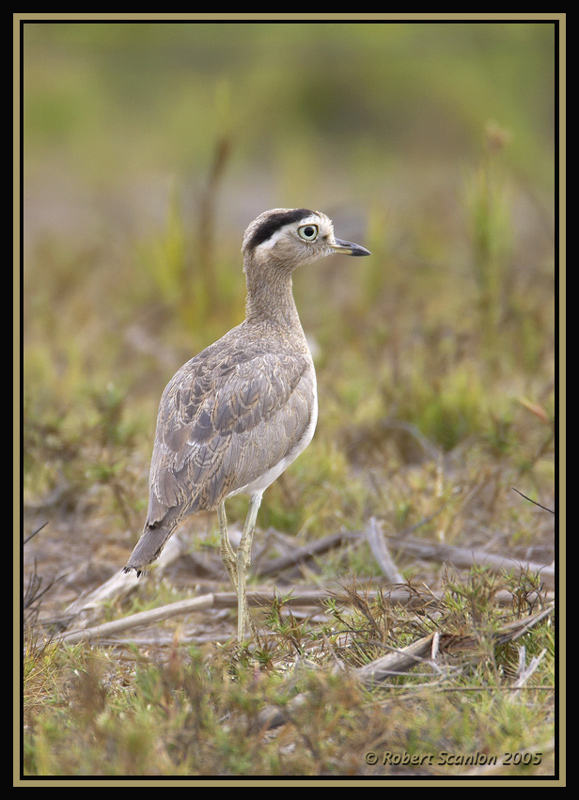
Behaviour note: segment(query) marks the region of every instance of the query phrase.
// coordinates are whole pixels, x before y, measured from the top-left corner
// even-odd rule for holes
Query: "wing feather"
[[[225,497],[249,484],[265,471],[286,457],[297,439],[307,430],[311,420],[311,398],[316,384],[308,351],[297,354],[279,351],[230,352],[224,357],[222,348],[212,353],[211,346],[184,365],[167,385],[161,400],[150,473],[149,526],[160,524],[168,515],[181,518],[194,511],[212,509]]]

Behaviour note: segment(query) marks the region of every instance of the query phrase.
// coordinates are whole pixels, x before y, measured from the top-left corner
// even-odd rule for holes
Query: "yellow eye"
[[[311,242],[315,241],[318,235],[319,231],[318,226],[314,224],[308,224],[301,226],[298,230],[298,234],[302,239],[306,241]]]

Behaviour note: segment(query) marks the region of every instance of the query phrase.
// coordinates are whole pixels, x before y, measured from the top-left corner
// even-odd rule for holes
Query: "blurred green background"
[[[475,436],[532,473],[550,435],[541,426],[551,420],[554,356],[555,26],[553,22],[68,22],[23,24],[24,349],[26,490],[33,498],[54,489],[64,477],[81,494],[142,452],[132,501],[124,473],[114,497],[123,496],[126,525],[138,528],[146,493],[146,469],[158,399],[167,380],[186,359],[242,319],[245,290],[239,253],[243,229],[266,208],[302,206],[323,210],[334,219],[337,235],[368,246],[374,257],[353,262],[335,257],[295,276],[296,300],[318,362],[322,406],[318,446],[347,453],[346,476],[380,452],[379,464],[413,461],[416,447],[387,452],[384,419],[405,423],[446,453]],[[540,482],[534,473],[528,491],[533,494]],[[87,441],[98,442],[97,451],[87,454]]]
[[[24,25],[24,128],[28,231],[37,234],[39,227],[53,232],[57,222],[80,233],[110,222],[96,200],[116,196],[123,209],[112,209],[109,216],[126,224],[138,219],[142,228],[164,212],[162,189],[170,176],[176,177],[184,191],[193,195],[206,178],[217,141],[226,138],[231,146],[227,179],[220,205],[229,229],[243,225],[268,205],[316,204],[354,210],[365,218],[376,206],[384,212],[444,190],[479,156],[488,123],[495,123],[512,138],[504,159],[518,182],[533,192],[537,200],[549,201],[553,190],[554,23],[272,23],[264,22],[120,23],[67,23]],[[383,235],[392,239],[394,232],[386,228]]]

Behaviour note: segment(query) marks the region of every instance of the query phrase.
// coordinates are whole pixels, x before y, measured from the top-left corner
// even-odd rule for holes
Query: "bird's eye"
[[[308,224],[302,226],[298,228],[298,234],[302,239],[306,241],[311,242],[315,241],[318,235],[319,230],[317,225],[312,224]]]

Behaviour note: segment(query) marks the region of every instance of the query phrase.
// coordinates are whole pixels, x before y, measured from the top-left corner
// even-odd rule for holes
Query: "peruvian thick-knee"
[[[186,363],[175,375],[162,393],[150,470],[149,508],[144,530],[124,569],[139,571],[158,557],[167,540],[184,519],[199,511],[218,510],[221,540],[220,554],[238,596],[238,638],[244,638],[246,616],[245,583],[257,513],[263,492],[305,449],[314,435],[318,412],[316,377],[312,359],[292,294],[292,273],[299,267],[336,253],[362,257],[371,254],[364,247],[335,238],[332,221],[323,213],[302,209],[273,209],[258,216],[245,231],[242,248],[247,295],[245,320]],[[235,554],[226,532],[225,501],[236,494],[250,495],[250,507],[241,542],[241,551]]]

